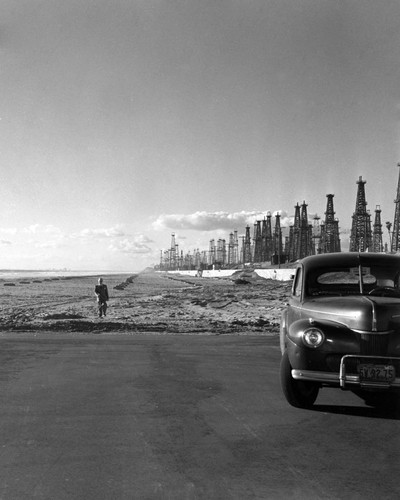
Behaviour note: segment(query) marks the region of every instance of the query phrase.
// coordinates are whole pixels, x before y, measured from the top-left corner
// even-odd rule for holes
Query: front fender
[[[301,319],[290,323],[289,328],[286,324],[287,338],[294,344],[299,347],[307,349],[329,352],[335,352],[358,353],[358,342],[356,333],[340,324],[340,325],[331,321],[310,321],[310,319]],[[322,331],[325,337],[324,343],[318,348],[306,347],[303,342],[303,332],[311,327],[317,328]]]

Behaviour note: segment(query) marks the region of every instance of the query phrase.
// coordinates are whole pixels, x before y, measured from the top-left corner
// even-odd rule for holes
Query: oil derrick
[[[317,215],[315,215],[313,221],[314,219],[313,228],[313,236],[312,234],[313,242],[313,250],[314,254],[320,254],[321,252],[321,235],[322,231],[321,230],[322,226],[320,223],[320,217]]]
[[[289,231],[288,244],[286,254],[288,255],[288,259],[290,262],[294,261],[293,241],[294,237],[294,226],[292,225],[289,226]]]
[[[357,183],[358,187],[357,194],[355,211],[352,217],[352,226],[351,230],[349,252],[362,252],[366,251],[372,247],[372,236],[370,215],[366,208],[367,204],[365,194],[365,187],[366,181],[363,181],[361,175]]]
[[[189,251],[186,255],[185,253],[184,262],[184,268],[188,270],[191,270],[193,261],[192,257]]]
[[[234,231],[234,233],[230,233],[229,237],[228,252],[228,265],[236,265],[238,262],[238,240],[237,231]]]
[[[296,261],[299,257],[300,252],[299,248],[300,224],[300,207],[298,202],[295,207],[294,223],[289,229],[289,261]]]
[[[261,221],[258,220],[254,225],[254,262],[255,262],[259,263],[263,261],[262,248],[262,236],[261,225]]]
[[[242,241],[242,245],[241,249],[239,263],[240,261],[243,265],[244,266],[244,257],[245,240],[245,236],[242,236],[240,237]]]
[[[228,251],[227,263],[229,266],[233,264],[233,256],[234,238],[234,234],[231,232],[229,236]]]
[[[381,219],[381,212],[380,205],[377,205],[375,211],[375,216],[373,228],[372,247],[372,251],[377,252],[383,252],[383,235]]]
[[[289,236],[286,236],[284,239],[285,243],[284,244],[284,253],[286,257],[289,253]]]
[[[243,250],[242,248],[243,254],[243,264],[250,263],[252,262],[251,255],[251,243],[250,232],[250,228],[248,225],[246,228],[245,236],[243,240]]]
[[[335,219],[335,214],[333,204],[333,194],[327,194],[327,206],[325,214],[325,222],[323,228],[323,232],[321,235],[321,253],[335,253],[341,251],[339,233],[339,226],[338,220]]]
[[[262,261],[265,262],[270,261],[272,257],[273,249],[272,227],[271,222],[271,215],[269,212],[266,219],[264,218],[262,225],[262,230],[261,234],[262,240]]]
[[[261,262],[265,262],[268,260],[267,255],[267,225],[265,217],[263,218],[261,229]]]
[[[216,258],[216,263],[220,265],[221,266],[225,265],[226,259],[226,243],[225,239],[218,239],[217,245]]]
[[[394,200],[395,206],[395,212],[394,219],[392,236],[391,241],[391,252],[397,252],[400,248],[400,171],[399,176],[396,199]],[[400,167],[400,163],[398,163],[397,167]]]
[[[172,270],[176,270],[177,269],[179,252],[178,249],[178,245],[176,244],[175,237],[175,233],[171,233],[171,245],[169,251],[169,259],[168,268]]]
[[[280,223],[280,214],[276,214],[275,219],[275,225],[273,239],[273,258],[274,264],[279,264],[284,261],[282,253],[282,233]]]
[[[232,263],[236,265],[239,261],[239,252],[238,233],[236,229],[234,232],[234,240],[233,257],[233,261]]]
[[[182,268],[183,266],[184,259],[183,254],[183,250],[181,250],[181,251],[178,264],[179,268]]]
[[[300,224],[298,251],[298,258],[303,258],[313,253],[312,236],[312,226],[308,223],[307,205],[304,200],[301,207]]]
[[[195,269],[199,269],[201,266],[201,257],[200,250],[198,249],[196,249],[194,253],[194,265]]]
[[[215,241],[213,238],[209,243],[209,263],[210,265],[214,265],[216,261],[216,252]]]
[[[325,226],[324,222],[321,222],[320,229],[320,238],[319,247],[317,251],[319,253],[324,253],[323,246],[323,242],[325,239]]]

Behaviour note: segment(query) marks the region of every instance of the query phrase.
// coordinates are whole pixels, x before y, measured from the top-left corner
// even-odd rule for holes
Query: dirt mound
[[[232,274],[230,278],[235,284],[247,284],[261,282],[265,282],[266,280],[267,279],[263,278],[257,274],[254,270],[241,270]]]

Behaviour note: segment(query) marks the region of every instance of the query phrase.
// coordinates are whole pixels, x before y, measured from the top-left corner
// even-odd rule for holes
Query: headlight
[[[314,348],[320,347],[319,346],[324,342],[325,338],[323,332],[317,328],[313,327],[305,330],[303,334],[303,342],[306,346]]]

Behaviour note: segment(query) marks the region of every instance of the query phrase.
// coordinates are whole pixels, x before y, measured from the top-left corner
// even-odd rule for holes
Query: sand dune
[[[0,330],[8,331],[92,332],[96,333],[117,332],[133,333],[150,332],[161,334],[247,334],[273,335],[279,333],[279,322],[281,311],[289,293],[290,283],[261,278],[250,271],[237,273],[229,278],[202,278],[179,275],[168,275],[164,273],[146,272],[135,275],[112,275],[103,277],[109,288],[110,298],[107,318],[97,318],[95,291],[96,277],[78,277],[65,280],[35,281],[29,283],[15,282],[15,286],[4,288],[0,310]],[[7,284],[0,282],[0,287]]]

